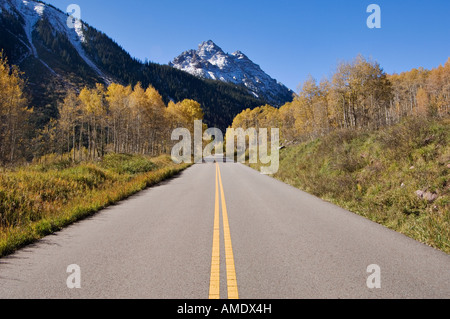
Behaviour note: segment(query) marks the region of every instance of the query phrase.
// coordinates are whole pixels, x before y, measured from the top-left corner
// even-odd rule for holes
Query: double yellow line
[[[234,258],[232,246],[228,216],[225,198],[221,176],[219,165],[220,164],[216,163],[215,197],[215,212],[214,223],[213,246],[211,266],[210,288],[209,293],[209,299],[220,299],[220,218],[219,195],[219,188],[220,190],[220,197],[222,205],[222,211],[225,251],[226,268],[227,278],[228,299],[239,299],[238,291]]]

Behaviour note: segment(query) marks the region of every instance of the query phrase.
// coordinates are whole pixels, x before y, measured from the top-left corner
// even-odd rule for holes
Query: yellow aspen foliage
[[[16,66],[11,67],[8,63],[7,59],[1,51],[0,54],[0,161],[2,164],[9,163],[13,163],[18,157],[23,156],[26,149],[26,140],[27,126],[29,115],[33,112],[28,107],[28,101],[24,94],[25,81],[21,78],[22,74]]]
[[[183,127],[188,128],[193,131],[194,123],[195,120],[203,120],[204,116],[201,106],[198,102],[190,99],[186,99],[177,103],[169,102],[168,111],[171,115],[175,117],[177,124]]]
[[[418,88],[416,98],[417,102],[416,115],[425,116],[429,113],[429,105],[430,107],[428,93],[422,88]]]

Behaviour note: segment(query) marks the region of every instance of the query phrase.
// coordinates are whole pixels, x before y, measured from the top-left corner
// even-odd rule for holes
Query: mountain
[[[144,87],[151,85],[157,89],[167,103],[171,100],[176,102],[186,99],[194,99],[201,104],[205,114],[205,123],[223,130],[230,125],[234,117],[244,109],[257,107],[269,101],[250,95],[246,89],[235,84],[212,80],[202,79],[169,66],[152,63],[144,63],[134,58],[120,46],[105,34],[90,26],[83,21],[74,20],[73,27],[69,27],[67,22],[69,15],[56,8],[40,1],[10,0],[0,0],[0,50],[4,51],[10,63],[19,66],[26,76],[31,103],[35,110],[34,120],[37,127],[41,127],[51,119],[57,116],[57,104],[70,88],[79,90],[85,86],[91,87],[98,83],[108,84],[114,82],[126,85],[134,85],[140,81]]]
[[[243,86],[252,94],[257,98],[261,98],[267,101],[274,106],[280,106],[288,102],[292,101],[293,92],[285,86],[269,76],[258,65],[253,62],[241,51],[237,51],[231,54],[226,53],[218,46],[213,41],[209,40],[200,44],[197,50],[190,50],[183,53],[172,61],[169,65],[201,78],[207,79],[218,80]]]

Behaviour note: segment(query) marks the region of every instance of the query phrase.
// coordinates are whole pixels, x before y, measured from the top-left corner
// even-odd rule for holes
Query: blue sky
[[[406,71],[419,66],[431,68],[444,64],[450,55],[450,0],[316,0],[312,1],[286,0],[164,0],[160,1],[146,0],[112,1],[100,0],[43,0],[65,11],[68,5],[74,3],[80,6],[82,19],[111,37],[133,56],[143,60],[147,59],[164,65],[184,51],[197,48],[199,43],[211,39],[226,52],[242,51],[270,75],[294,90],[310,75],[319,80],[325,76],[330,76],[339,61],[352,59],[360,53],[379,62],[386,72],[390,73]],[[368,4],[376,3],[381,7],[382,29],[369,29],[365,23],[369,15],[366,11]]]

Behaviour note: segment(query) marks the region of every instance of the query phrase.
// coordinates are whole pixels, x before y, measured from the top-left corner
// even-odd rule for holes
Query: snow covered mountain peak
[[[169,63],[170,66],[187,72],[198,77],[232,83],[246,87],[250,94],[262,99],[275,106],[280,106],[288,101],[291,101],[293,92],[283,85],[266,74],[258,65],[254,63],[241,51],[237,51],[231,54],[226,53],[216,44],[211,40],[200,43],[197,50],[192,50],[186,51]]]
[[[27,80],[27,93],[30,97],[30,103],[36,111],[33,115],[36,122],[43,127],[51,119],[58,115],[58,103],[62,101],[68,91],[73,90],[78,92],[84,87],[94,87],[97,82],[106,85],[113,82],[128,85],[138,82],[151,85],[158,90],[166,103],[171,100],[177,102],[187,99],[194,99],[200,103],[205,114],[205,123],[212,127],[217,127],[224,130],[232,123],[234,116],[243,110],[261,105],[262,101],[249,95],[245,88],[197,79],[182,71],[150,62],[142,63],[133,57],[118,44],[104,33],[81,21],[70,21],[69,15],[53,6],[37,0],[0,0],[0,47],[7,57],[10,64],[19,66]],[[184,61],[187,67],[192,64],[198,69],[214,67],[226,69],[227,55],[211,41],[205,41],[198,50],[192,50],[183,54],[190,59]]]
[[[208,41],[203,42],[199,45],[198,50],[198,52],[207,55],[209,54],[224,53],[220,47],[215,44],[212,40],[208,40]]]

